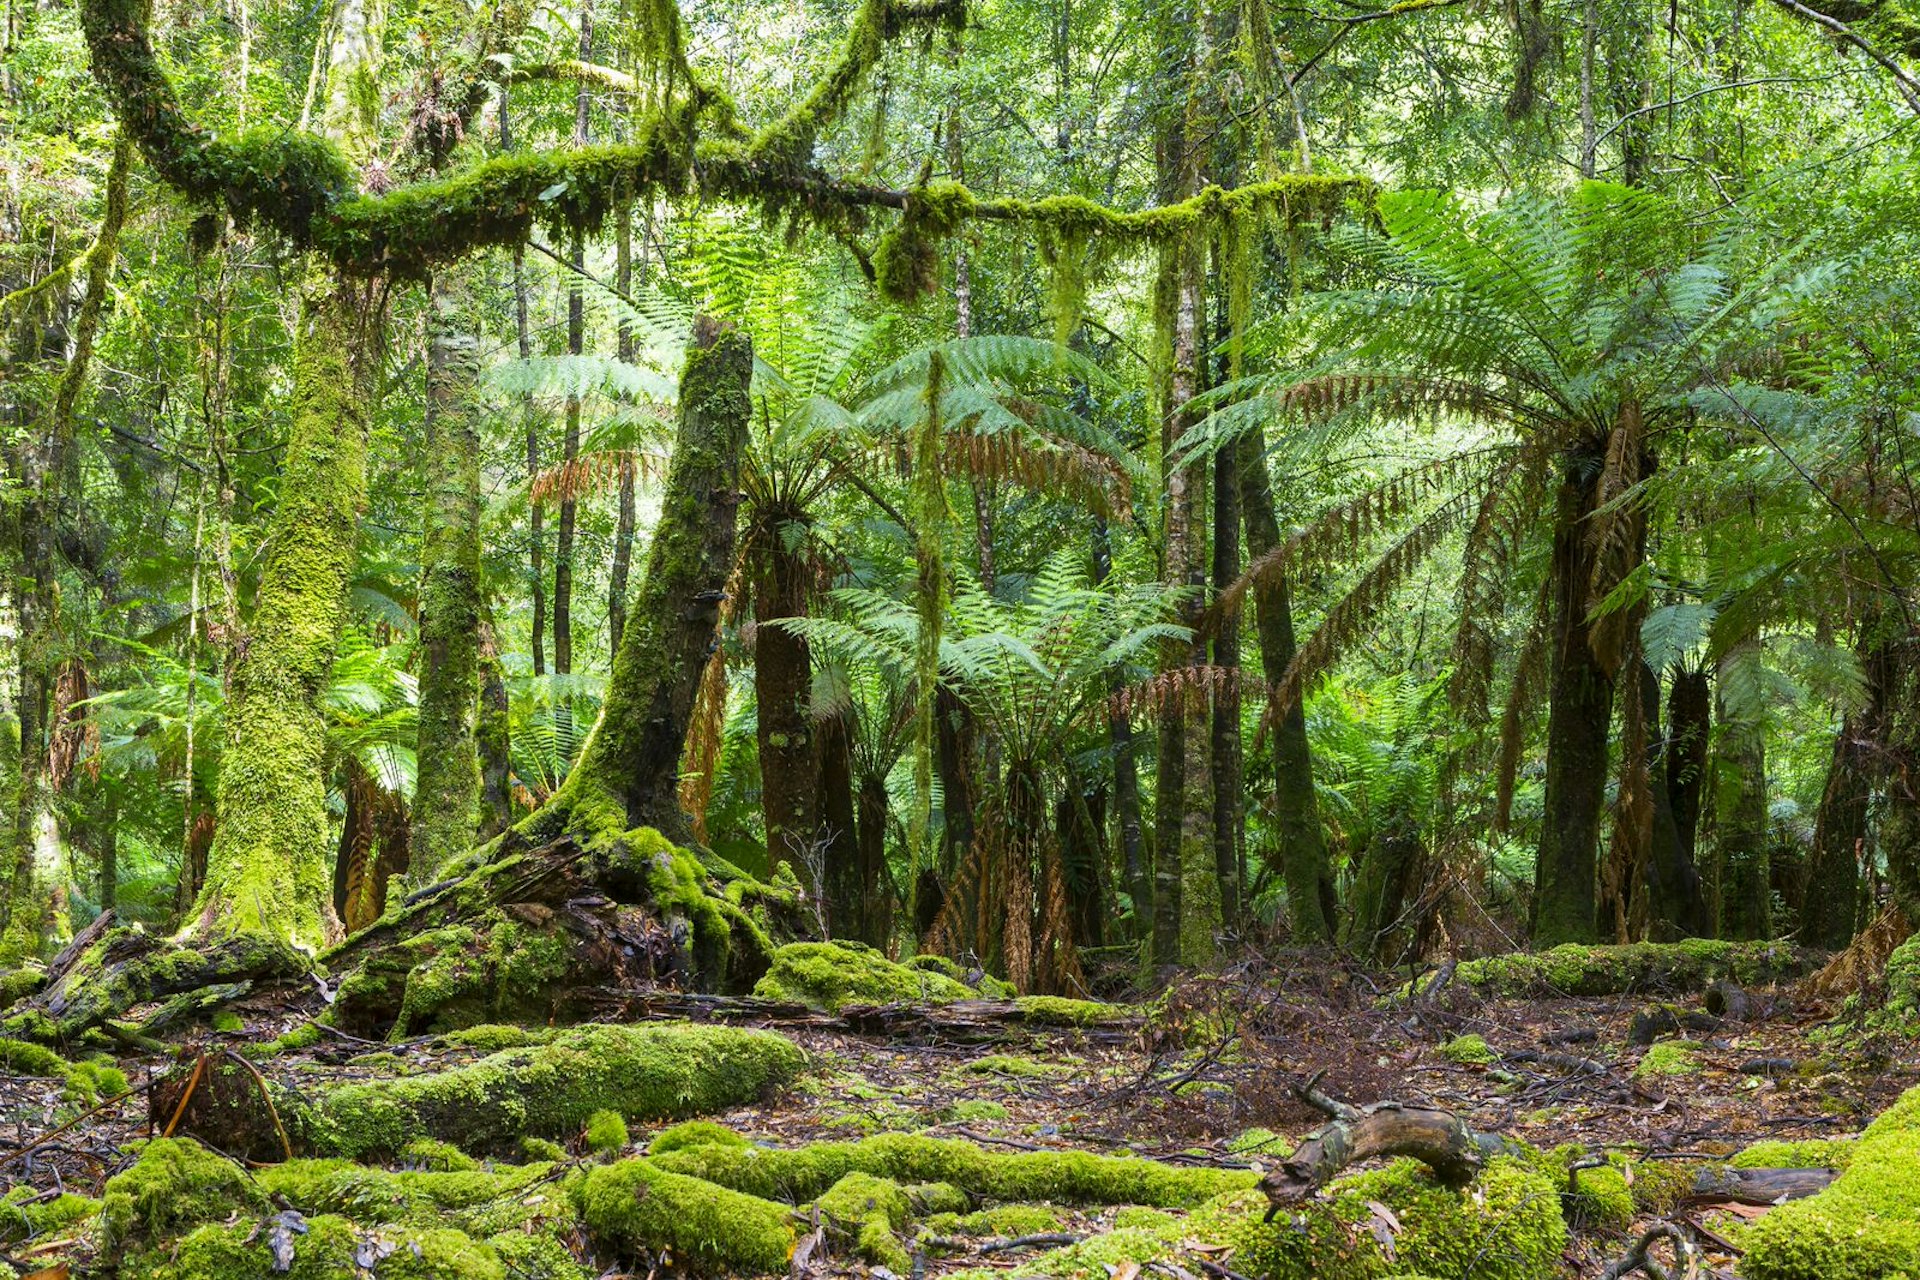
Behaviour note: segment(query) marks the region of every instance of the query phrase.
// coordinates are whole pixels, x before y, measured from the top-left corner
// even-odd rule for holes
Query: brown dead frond
[[[1847,948],[1836,954],[1822,969],[1805,979],[1799,994],[1810,999],[1836,999],[1874,988],[1884,979],[1887,962],[1893,953],[1914,931],[1897,905],[1889,902],[1868,927],[1857,935]]]
[[[100,737],[98,724],[82,705],[90,696],[89,679],[85,664],[74,658],[61,668],[54,687],[52,714],[53,731],[49,747],[47,767],[49,781],[56,791],[63,787],[76,765],[84,761],[90,777],[97,781],[100,770],[99,753]]]
[[[1259,734],[1262,739],[1274,720],[1287,714],[1324,678],[1340,655],[1373,623],[1398,590],[1464,516],[1471,493],[1456,496],[1426,516],[1396,542],[1327,613],[1320,626],[1300,647],[1270,697]]]
[[[1137,714],[1156,715],[1176,708],[1191,713],[1208,709],[1215,700],[1230,693],[1253,698],[1263,698],[1267,691],[1264,682],[1241,667],[1184,663],[1115,690],[1110,696],[1090,706],[1084,718],[1089,726],[1104,725],[1116,718],[1129,718]]]
[[[1062,497],[1107,519],[1126,518],[1131,510],[1131,492],[1127,476],[1118,463],[1079,444],[1035,430],[1029,438],[1010,431],[950,434],[945,438],[943,463],[949,472],[984,479],[1007,481],[1035,491]]]
[[[1463,483],[1486,484],[1487,453],[1457,453],[1410,467],[1356,496],[1327,510],[1304,528],[1268,552],[1253,560],[1234,582],[1223,590],[1203,621],[1203,630],[1210,632],[1242,608],[1245,596],[1256,586],[1269,584],[1306,570],[1333,568],[1351,559],[1378,534],[1403,522],[1437,493],[1458,487]],[[1508,468],[1497,465],[1493,474],[1501,475]]]
[[[666,455],[634,449],[613,449],[586,452],[569,461],[547,469],[534,477],[530,489],[531,499],[536,504],[573,501],[607,492],[626,478],[656,483],[664,477],[668,461]]]
[[[1631,573],[1641,558],[1645,537],[1645,510],[1632,492],[1641,481],[1645,461],[1643,416],[1637,403],[1630,400],[1623,405],[1609,436],[1603,466],[1596,485],[1595,507],[1587,532],[1593,567],[1587,590],[1586,609],[1592,616]],[[1636,620],[1627,616],[1628,611],[1617,609],[1595,617],[1589,631],[1589,643],[1597,661],[1611,675],[1619,671],[1630,631],[1637,629]]]
[[[1546,594],[1543,588],[1540,604],[1516,659],[1514,671],[1503,708],[1495,769],[1496,791],[1493,827],[1496,834],[1504,835],[1509,829],[1519,762],[1524,745],[1529,713],[1536,706],[1547,676],[1550,633]]]
[[[1511,402],[1484,386],[1462,380],[1389,372],[1365,372],[1327,375],[1298,382],[1278,393],[1280,408],[1312,422],[1363,409],[1384,418],[1437,418],[1451,413],[1484,421],[1510,421],[1514,415]]]

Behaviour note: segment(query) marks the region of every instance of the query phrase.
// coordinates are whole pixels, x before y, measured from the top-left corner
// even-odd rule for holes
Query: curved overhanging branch
[[[1023,223],[1121,242],[1161,243],[1250,212],[1271,212],[1293,223],[1330,220],[1350,197],[1370,194],[1371,183],[1353,176],[1295,176],[1235,189],[1210,188],[1180,203],[1134,212],[1117,211],[1078,197],[983,200],[958,183],[936,182],[903,191],[844,180],[819,168],[811,158],[813,134],[839,116],[887,41],[912,30],[963,20],[961,0],[868,0],[838,59],[800,106],[749,139],[737,128],[730,107],[700,93],[636,123],[633,142],[498,156],[453,173],[371,196],[354,193],[351,170],[336,146],[314,134],[256,130],[236,139],[219,139],[188,118],[151,49],[146,0],[82,0],[82,20],[94,68],[128,131],[161,178],[193,200],[223,209],[238,222],[269,225],[297,247],[321,252],[345,275],[415,278],[487,247],[522,244],[536,226],[555,234],[596,230],[615,209],[643,197],[696,195],[757,205],[766,212],[840,231],[861,227],[874,208],[902,212],[893,254],[909,258],[968,219]],[[715,116],[721,137],[702,139],[700,125]]]

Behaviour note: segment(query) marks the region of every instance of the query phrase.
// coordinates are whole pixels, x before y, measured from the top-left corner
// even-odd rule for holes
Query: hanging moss
[[[873,254],[876,284],[884,298],[907,306],[939,290],[942,242],[960,228],[975,205],[974,198],[964,185],[947,179],[927,182],[909,193],[899,224],[883,236]]]

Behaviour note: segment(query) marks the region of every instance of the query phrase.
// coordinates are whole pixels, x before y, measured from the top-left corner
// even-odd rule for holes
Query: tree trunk
[[[231,740],[222,762],[217,803],[218,821],[205,881],[188,927],[201,935],[264,934],[313,947],[331,939],[340,926],[329,905],[323,723],[319,704],[346,615],[346,587],[354,566],[358,514],[365,495],[366,378],[370,378],[378,326],[346,289],[327,281],[309,292],[296,338],[293,416],[276,512],[271,516],[250,632],[237,648],[227,717]]]
[[[784,862],[807,867],[819,826],[814,802],[819,782],[810,700],[812,671],[806,638],[776,623],[806,615],[810,568],[803,554],[789,547],[789,536],[799,513],[762,512],[754,606],[755,619],[754,662],[761,791],[769,874]]]
[[[1654,760],[1648,785],[1652,807],[1652,836],[1648,864],[1648,919],[1653,936],[1703,936],[1712,932],[1699,874],[1690,850],[1683,841],[1673,808],[1669,771],[1673,767],[1672,750],[1666,747],[1659,731],[1660,693],[1658,677],[1644,661],[1637,661],[1637,694],[1642,700],[1648,739],[1648,754]]]
[[[1212,642],[1214,666],[1227,673],[1228,679],[1216,693],[1211,726],[1214,858],[1224,927],[1231,929],[1238,925],[1243,874],[1245,824],[1240,692],[1234,681],[1240,669],[1240,617],[1237,610],[1221,618]],[[1240,571],[1241,519],[1236,449],[1220,449],[1214,459],[1212,587],[1216,597],[1234,581]]]
[[[616,525],[609,583],[608,614],[611,652],[617,653],[625,625],[627,589],[636,529],[636,467],[624,462],[619,469]],[[623,296],[630,296],[633,276],[632,247],[632,210],[630,205],[623,205],[618,215],[616,248],[617,288]],[[624,363],[632,363],[635,355],[635,344],[631,325],[623,312],[617,331],[617,357]],[[643,281],[645,277],[645,246],[643,242]]]
[[[811,888],[824,899],[828,936],[867,941],[854,785],[850,716],[851,710],[843,706],[818,724],[817,737],[819,751],[822,860],[820,884]]]
[[[1603,460],[1590,446],[1569,454],[1560,486],[1550,571],[1552,625],[1544,810],[1537,856],[1533,924],[1535,942],[1542,945],[1597,941],[1597,851],[1608,769],[1608,741],[1614,682],[1596,658],[1591,645],[1586,602],[1595,564],[1586,519],[1593,512]]]
[[[676,799],[679,767],[701,675],[716,641],[716,624],[734,554],[741,460],[750,416],[751,345],[746,336],[704,315],[696,319],[681,384],[680,414],[671,467],[648,555],[646,575],[633,601],[621,649],[615,657],[600,716],[573,771],[548,809],[531,820],[530,836],[578,821],[593,835],[612,835],[631,826],[653,826],[678,843],[691,842],[691,828]]]
[[[563,486],[558,510],[555,551],[553,617],[555,672],[565,676],[573,671],[572,605],[577,513],[577,504],[571,485]],[[567,300],[567,353],[576,357],[584,353],[584,299],[581,280],[584,269],[584,236],[577,228],[572,235]],[[581,402],[578,396],[568,396],[564,407],[563,466],[577,461],[580,441]],[[576,109],[572,141],[575,148],[583,148],[590,141],[590,82],[582,78],[576,92]],[[593,11],[591,0],[581,0],[579,8],[578,58],[583,64],[593,61]],[[559,714],[567,714],[570,698],[558,702]]]
[[[1710,681],[1706,672],[1675,668],[1668,696],[1666,749],[1664,753],[1666,782],[1681,851],[1698,866],[1698,833],[1709,754],[1712,701]]]
[[[480,678],[477,642],[482,626],[480,440],[474,390],[479,374],[478,341],[461,326],[460,299],[439,277],[432,288],[423,482],[428,498],[422,553],[417,772],[409,845],[416,879],[426,882],[443,863],[470,850],[474,842],[481,782],[476,736],[476,715]]]
[[[1830,766],[1816,820],[1799,923],[1799,936],[1808,945],[1838,950],[1849,943],[1860,921],[1862,899],[1860,870],[1866,850],[1870,804],[1880,774],[1874,746],[1884,712],[1887,667],[1885,650],[1874,643],[1861,646],[1867,685],[1867,705],[1861,712],[1844,717],[1834,740]]]
[[[546,674],[545,641],[547,603],[546,599],[544,555],[544,508],[538,501],[529,503],[529,533],[528,556],[531,601],[530,644],[533,675],[542,676]],[[524,268],[524,251],[515,251],[513,270],[518,356],[523,361],[530,360],[532,353],[529,314],[529,301]],[[529,483],[540,474],[541,460],[538,417],[529,399],[524,408],[526,471]],[[505,116],[503,111],[503,134],[505,130]]]
[[[481,684],[475,732],[480,778],[479,839],[490,840],[511,825],[512,815],[509,700],[491,621],[483,622],[479,642]]]
[[[889,812],[888,796],[883,775],[867,774],[859,779],[857,826],[861,940],[876,946],[883,946],[891,933],[892,897],[886,865],[885,850]]]
[[[949,878],[963,865],[975,835],[973,772],[977,753],[973,719],[969,708],[952,689],[943,684],[936,689],[935,700],[937,765],[942,788],[943,870]]]
[[[1723,698],[1713,764],[1715,832],[1715,854],[1721,901],[1719,937],[1754,940],[1771,936],[1769,849],[1769,822],[1764,741],[1760,725],[1734,718],[1727,712]],[[1758,643],[1750,638],[1729,651],[1723,664]]]
[[[1337,897],[1327,846],[1318,812],[1303,708],[1298,701],[1271,727],[1275,769],[1274,814],[1283,879],[1287,889],[1289,920],[1294,940],[1302,944],[1330,942],[1335,937]],[[1237,452],[1248,558],[1255,561],[1279,545],[1279,533],[1261,433],[1255,432],[1242,439]],[[1278,687],[1296,652],[1288,581],[1283,577],[1255,584],[1252,594],[1265,683],[1271,688]]]
[[[1152,937],[1153,886],[1143,844],[1136,749],[1131,714],[1116,707],[1108,712],[1108,733],[1113,757],[1114,809],[1121,854],[1123,882],[1132,904],[1132,937],[1144,941]],[[1096,517],[1094,528],[1094,564],[1096,585],[1104,585],[1112,571],[1110,534],[1105,520]],[[1110,689],[1116,693],[1125,685],[1125,672],[1117,670],[1110,675]]]

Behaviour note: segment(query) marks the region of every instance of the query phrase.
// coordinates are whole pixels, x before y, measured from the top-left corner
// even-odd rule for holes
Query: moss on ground
[[[1457,966],[1455,981],[1506,996],[1600,996],[1646,991],[1695,991],[1727,977],[1750,986],[1797,978],[1809,970],[1813,957],[1808,951],[1783,943],[1689,939],[1671,943],[1646,942],[1603,946],[1565,944],[1544,952],[1507,954],[1466,961]]]
[[[897,1274],[908,1274],[913,1264],[899,1237],[913,1212],[910,1197],[897,1182],[864,1173],[851,1173],[838,1180],[814,1205],[823,1220],[846,1242],[851,1244],[853,1253],[868,1263],[887,1267]]]
[[[1449,1061],[1465,1065],[1486,1065],[1492,1063],[1497,1056],[1482,1037],[1476,1034],[1466,1034],[1455,1037],[1439,1047],[1439,1054]]]
[[[1731,1157],[1728,1163],[1736,1168],[1847,1169],[1852,1160],[1857,1140],[1849,1138],[1835,1139],[1812,1139],[1796,1141],[1765,1141],[1748,1146]]]
[[[1648,1048],[1634,1071],[1636,1078],[1652,1078],[1682,1076],[1696,1074],[1700,1071],[1699,1046],[1691,1042],[1674,1040],[1656,1043]]]
[[[932,1214],[923,1223],[926,1232],[937,1235],[962,1235],[976,1237],[1013,1237],[1059,1231],[1065,1222],[1059,1211],[1045,1205],[1016,1203],[995,1206],[967,1213],[952,1212]],[[1170,1222],[1176,1219],[1160,1210],[1145,1210],[1160,1215]]]
[[[1017,1055],[995,1054],[971,1060],[961,1066],[960,1071],[973,1074],[982,1074],[1018,1078],[1041,1078],[1064,1073],[1071,1069],[1064,1064],[1045,1062]]]
[[[99,1211],[101,1201],[64,1191],[46,1199],[33,1187],[21,1184],[0,1195],[0,1245],[11,1245],[63,1228],[91,1217]]]
[[[145,1144],[134,1164],[107,1181],[102,1194],[101,1221],[103,1243],[110,1249],[136,1248],[164,1237],[180,1226],[225,1217],[236,1211],[263,1212],[267,1204],[265,1192],[238,1164],[214,1153],[191,1139],[159,1138]]]
[[[1920,1275],[1920,1088],[1914,1088],[1873,1122],[1855,1143],[1844,1173],[1820,1194],[1775,1208],[1738,1234],[1736,1241],[1745,1251],[1738,1272],[1746,1280],[1885,1280]]]
[[[801,1203],[815,1199],[849,1173],[866,1173],[903,1183],[945,1182],[983,1200],[1191,1207],[1223,1192],[1252,1186],[1258,1177],[1250,1171],[1176,1167],[1145,1159],[1100,1156],[1078,1151],[989,1152],[967,1141],[903,1134],[886,1134],[850,1142],[823,1142],[790,1149],[720,1145],[691,1146],[653,1156],[658,1166],[766,1198]]]

